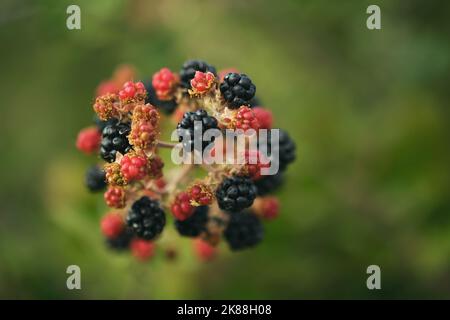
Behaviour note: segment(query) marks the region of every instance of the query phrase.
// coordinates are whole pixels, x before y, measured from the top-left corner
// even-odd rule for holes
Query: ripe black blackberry
[[[254,246],[263,240],[264,232],[263,226],[261,222],[257,216],[249,212],[239,212],[237,213],[232,213],[227,227],[224,233],[225,238],[231,250],[239,250]]]
[[[257,195],[259,196],[263,196],[268,194],[274,191],[279,187],[281,186],[284,180],[284,176],[282,172],[279,171],[277,174],[273,175],[269,175],[263,176],[259,179],[254,182],[257,189]]]
[[[166,101],[164,100],[159,100],[153,87],[151,81],[148,81],[144,83],[147,91],[147,96],[145,102],[145,103],[149,103],[162,111],[166,114],[172,114],[175,110],[177,108],[177,104],[175,100],[176,99]]]
[[[123,251],[128,249],[131,241],[133,237],[133,233],[129,228],[125,228],[117,237],[113,238],[106,238],[106,242],[108,246],[112,249],[119,251]]]
[[[206,224],[208,220],[208,206],[202,206],[198,207],[190,217],[183,221],[175,220],[175,226],[180,235],[188,237],[195,237],[199,236],[202,232],[206,230]]]
[[[279,170],[282,171],[286,170],[287,166],[295,160],[296,156],[296,147],[295,142],[291,139],[289,135],[286,131],[282,129],[278,129],[279,131],[279,141],[278,146],[272,146],[271,137],[271,132],[269,129],[267,136],[267,153],[270,157],[271,161],[277,161],[279,164]],[[258,144],[265,143],[262,138],[258,142]],[[276,153],[278,153],[278,158],[276,158]]]
[[[198,135],[203,138],[203,134],[209,129],[218,129],[218,122],[216,118],[209,116],[205,110],[200,109],[194,112],[186,112],[183,117],[181,121],[177,124],[177,133],[179,137],[179,142],[182,142],[184,150],[188,152],[193,151],[195,146],[194,139],[194,133],[198,132]],[[211,143],[215,140],[212,136],[210,141],[202,141],[204,140],[198,142],[199,146],[194,150],[202,151]]]
[[[229,73],[224,77],[223,81],[220,85],[220,90],[224,99],[228,102],[230,109],[236,109],[243,105],[248,105],[250,107],[252,98],[255,96],[256,90],[255,86],[247,75],[243,74],[233,73]]]
[[[111,119],[104,121],[99,119],[97,115],[95,115],[94,118],[94,122],[98,129],[101,134],[103,130],[107,125],[114,123],[117,120],[115,119]]]
[[[161,233],[165,225],[166,221],[165,213],[160,206],[159,202],[151,199],[145,196],[134,202],[130,210],[126,219],[127,224],[139,238],[147,240],[151,240]]]
[[[252,205],[257,193],[257,189],[255,185],[252,180],[246,177],[237,176],[233,176],[229,178],[225,178],[219,186],[216,191],[216,197],[220,208],[225,211],[232,212],[237,212],[249,207]]]
[[[124,154],[132,149],[127,137],[130,132],[130,124],[122,123],[116,120],[111,123],[105,126],[102,132],[102,138],[100,150],[100,154],[103,159],[108,162],[112,162],[115,161],[117,151]]]
[[[185,88],[190,89],[191,87],[190,81],[194,78],[195,74],[196,71],[200,71],[206,73],[206,72],[210,72],[217,76],[216,70],[214,66],[209,65],[207,62],[200,60],[188,60],[183,64],[182,68],[179,72],[181,85]]]
[[[86,172],[85,179],[85,183],[88,189],[92,192],[96,192],[105,189],[107,184],[104,170],[99,167],[100,166],[94,165],[89,168]]]

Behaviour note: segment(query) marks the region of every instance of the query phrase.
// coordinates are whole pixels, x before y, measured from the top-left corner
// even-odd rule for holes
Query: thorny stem
[[[158,146],[156,147],[165,148],[173,148],[178,144],[169,142],[158,140],[156,145]]]
[[[179,183],[189,174],[191,170],[193,170],[195,166],[191,164],[187,164],[189,165],[184,165],[180,171],[178,173],[170,182],[167,186],[166,189],[165,193],[171,194],[176,188]]]

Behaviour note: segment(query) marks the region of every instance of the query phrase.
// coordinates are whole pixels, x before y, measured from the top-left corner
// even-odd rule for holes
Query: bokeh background
[[[0,120],[0,297],[54,299],[144,298],[236,298],[450,298],[450,153],[449,86],[450,80],[449,1],[360,1],[296,0],[274,1],[253,0],[201,1],[172,0],[48,1],[3,0],[0,5]],[[90,195],[83,187],[84,169],[96,160],[76,152],[74,143],[78,130],[92,122],[91,104],[96,84],[110,76],[116,66],[122,63],[132,63],[144,79],[163,66],[176,70],[188,58],[201,58],[220,68],[235,67],[250,75],[256,84],[258,97],[274,112],[277,126],[287,129],[298,145],[298,161],[289,168],[287,183],[278,194],[283,203],[280,219],[266,225],[266,240],[256,249],[233,254],[223,245],[218,259],[204,265],[193,257],[189,240],[167,236],[179,250],[177,261],[166,261],[161,251],[151,263],[143,264],[126,255],[118,255],[106,250],[97,222],[106,209],[101,195]],[[382,8],[382,30],[372,32],[366,28],[366,6],[376,3]],[[369,291],[366,287],[366,267],[372,264],[380,265],[382,274],[382,291]],[[78,264],[82,271],[82,291],[69,291],[66,287],[66,266]],[[66,8],[71,3],[81,7],[82,30],[66,30]]]

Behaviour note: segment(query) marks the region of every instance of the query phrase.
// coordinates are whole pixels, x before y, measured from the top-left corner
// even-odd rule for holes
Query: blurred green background
[[[450,152],[449,147],[450,1],[360,1],[297,0],[275,1],[251,0],[206,1],[167,0],[161,1],[43,1],[3,0],[0,6],[1,173],[0,190],[0,298],[207,298],[450,298]],[[235,67],[250,75],[257,86],[257,94],[265,106],[273,110],[277,126],[287,129],[298,145],[298,161],[289,168],[288,181],[279,194],[283,209],[279,219],[266,225],[266,240],[256,249],[233,254],[222,244],[220,258],[203,265],[193,257],[189,240],[178,240],[170,225],[165,241],[181,246],[178,259],[168,263],[160,250],[155,261],[142,265],[127,255],[118,255],[106,250],[98,228],[98,220],[106,209],[101,195],[90,195],[83,187],[84,169],[96,160],[76,152],[74,142],[79,129],[92,123],[91,104],[95,88],[100,81],[109,77],[118,64],[129,63],[136,66],[140,77],[147,78],[164,65],[176,71],[188,58],[201,58],[220,68]],[[372,32],[366,28],[366,9],[369,4],[379,4],[382,14],[382,30]],[[372,264],[380,265],[382,274],[382,291],[369,291],[366,287],[366,267]],[[82,291],[66,290],[66,266],[78,264],[82,271]],[[66,8],[70,3],[81,6],[82,30],[66,30]]]

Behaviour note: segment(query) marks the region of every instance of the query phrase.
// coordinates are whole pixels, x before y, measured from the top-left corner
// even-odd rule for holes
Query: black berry
[[[145,87],[147,91],[147,96],[145,102],[145,103],[149,103],[162,111],[166,114],[172,114],[175,110],[177,108],[177,104],[175,100],[176,99],[166,101],[164,100],[159,100],[156,94],[156,92],[152,85],[151,81],[149,81],[145,83]]]
[[[94,118],[94,122],[100,132],[102,132],[105,127],[110,124],[114,123],[114,122],[118,120],[114,119],[110,119],[105,121],[99,119],[97,115],[95,115]]]
[[[220,90],[224,99],[229,103],[229,108],[236,109],[243,105],[251,105],[251,99],[255,96],[256,90],[255,86],[247,75],[243,74],[233,73],[229,73],[224,77],[223,81],[220,85]]]
[[[229,178],[225,178],[219,186],[216,191],[216,196],[218,203],[219,207],[223,210],[231,212],[237,212],[249,207],[252,205],[257,193],[257,189],[252,180],[246,177],[234,176]]]
[[[102,132],[102,138],[100,150],[100,154],[103,159],[108,162],[112,162],[115,161],[117,151],[124,154],[132,149],[127,137],[130,132],[130,124],[122,123],[116,120],[113,123],[106,125]]]
[[[183,117],[181,121],[177,124],[177,133],[179,137],[179,142],[182,142],[184,150],[188,152],[192,151],[195,146],[195,132],[202,140],[197,142],[199,146],[195,149],[199,151],[203,151],[208,145],[214,141],[214,137],[211,137],[211,141],[203,141],[203,135],[208,129],[218,129],[218,122],[216,118],[209,116],[205,110],[200,109],[194,112],[186,112]]]
[[[165,213],[160,206],[159,202],[145,196],[133,203],[126,219],[127,224],[139,238],[147,240],[151,240],[161,233],[165,225],[166,221]]]
[[[295,160],[296,156],[296,146],[294,142],[286,131],[279,129],[279,141],[278,146],[272,145],[271,138],[271,130],[268,131],[267,140],[267,153],[270,157],[271,161],[273,162],[275,161],[279,163],[279,170],[282,171],[286,170],[287,166]],[[262,139],[258,143],[266,143]],[[276,153],[278,153],[278,157],[276,157]]]
[[[199,236],[202,232],[206,230],[206,224],[208,220],[208,210],[209,210],[207,206],[202,206],[198,207],[190,217],[183,221],[175,220],[175,226],[180,235],[190,237],[195,237]]]
[[[281,186],[284,180],[284,177],[282,172],[278,172],[277,174],[273,175],[266,175],[255,181],[255,185],[257,189],[257,195],[259,196],[263,196],[268,194],[274,191],[279,187]]]
[[[251,213],[247,212],[241,212],[239,213],[234,213],[230,215],[230,219],[227,227],[224,233],[225,239],[227,240],[228,244],[232,250],[239,250],[254,246],[262,241],[264,234],[264,230],[261,222],[257,216]]]
[[[92,192],[100,191],[106,188],[106,180],[105,173],[99,166],[95,165],[89,168],[86,172],[85,179],[85,183],[88,189]]]
[[[107,238],[106,241],[107,245],[112,249],[120,251],[123,251],[128,249],[131,241],[133,237],[133,233],[132,232],[129,228],[125,228],[119,235],[113,238]]]
[[[206,73],[206,72],[210,72],[217,76],[216,70],[215,67],[214,67],[210,65],[206,62],[201,60],[189,60],[184,63],[181,70],[180,71],[180,77],[181,85],[185,88],[186,88],[190,89],[191,87],[190,81],[194,78],[195,74],[196,71],[200,71]]]

